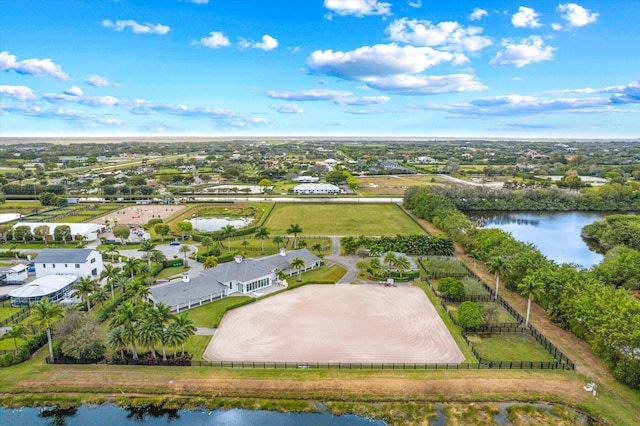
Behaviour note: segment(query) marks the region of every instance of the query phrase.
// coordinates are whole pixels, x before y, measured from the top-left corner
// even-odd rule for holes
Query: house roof
[[[98,250],[88,249],[43,249],[34,260],[34,263],[83,263],[87,261],[91,254]]]
[[[317,184],[310,183],[306,184],[301,184],[294,187],[294,190],[315,190],[340,191],[340,188],[334,185],[330,184]]]
[[[10,291],[8,295],[15,298],[24,298],[43,297],[58,291],[73,283],[78,277],[71,275],[50,275],[45,277],[39,278],[25,285]]]
[[[19,273],[24,271],[28,269],[28,266],[21,264],[19,264],[12,267],[8,270],[11,273]]]

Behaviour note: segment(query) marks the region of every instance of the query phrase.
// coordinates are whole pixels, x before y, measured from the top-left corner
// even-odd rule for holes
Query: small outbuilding
[[[19,264],[12,267],[6,271],[6,276],[5,280],[7,284],[22,284],[27,280],[28,276],[28,266],[21,264]]]
[[[8,293],[13,306],[28,306],[32,304],[40,302],[43,297],[47,297],[51,301],[57,301],[67,296],[70,292],[70,288],[78,278],[76,275],[52,275],[40,278],[13,290]]]

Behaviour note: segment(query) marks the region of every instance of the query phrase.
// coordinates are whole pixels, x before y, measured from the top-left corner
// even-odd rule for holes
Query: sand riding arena
[[[204,358],[210,361],[284,362],[322,363],[461,363],[464,357],[435,309],[422,290],[412,286],[385,287],[380,285],[309,285],[227,312],[204,354]]]

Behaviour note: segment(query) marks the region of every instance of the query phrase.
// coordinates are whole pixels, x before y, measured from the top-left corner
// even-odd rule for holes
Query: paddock
[[[420,288],[409,286],[387,287],[375,285],[307,285],[227,312],[215,333],[204,354],[205,360],[213,361],[356,363],[462,363],[464,357],[436,310]]]
[[[176,205],[172,204],[168,205],[148,204],[137,204],[128,206],[90,221],[94,223],[105,224],[105,219],[108,219],[112,227],[117,220],[117,224],[130,225],[146,225],[150,219],[159,218],[166,222],[166,219],[187,207],[184,205]]]

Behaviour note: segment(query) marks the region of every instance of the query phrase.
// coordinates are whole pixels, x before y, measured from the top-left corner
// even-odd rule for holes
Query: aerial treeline
[[[640,185],[633,183],[624,184],[614,183],[598,187],[573,190],[552,187],[544,188],[525,188],[516,190],[504,188],[488,188],[484,186],[460,186],[434,187],[433,191],[445,197],[447,202],[464,211],[478,211],[487,210],[510,211],[540,210],[549,211],[640,211]]]
[[[634,249],[640,250],[640,215],[609,215],[602,221],[593,223],[584,227],[582,231],[584,237],[596,240],[603,249],[607,251],[618,245],[622,244]]]
[[[363,248],[368,249],[371,254],[380,254],[390,252],[397,252],[412,255],[420,255],[425,256],[430,255],[449,256],[453,254],[454,250],[453,239],[445,234],[437,234],[433,236],[427,235],[408,235],[384,236],[377,238],[361,236],[359,237],[343,237],[340,242],[346,254],[355,254],[359,248]]]
[[[605,360],[614,376],[619,380],[636,389],[640,389],[640,302],[625,289],[630,284],[611,281],[615,276],[633,280],[640,275],[637,271],[640,267],[640,256],[635,257],[630,251],[640,254],[638,251],[622,246],[626,251],[620,260],[611,265],[607,264],[607,258],[599,265],[589,270],[580,269],[570,264],[558,264],[546,258],[532,245],[517,241],[507,232],[497,229],[480,229],[465,223],[463,230],[451,230],[451,223],[461,223],[460,212],[453,208],[449,199],[425,187],[418,189],[412,189],[405,194],[405,206],[418,216],[430,220],[454,237],[472,257],[485,262],[489,270],[508,288],[534,300],[545,309],[551,320],[590,343],[593,350]]]
[[[23,185],[15,183],[7,183],[1,187],[3,193],[9,195],[29,195],[40,194],[46,192],[52,193],[57,195],[61,195],[65,193],[65,186],[60,184],[43,185],[39,183],[37,184],[25,184]]]

